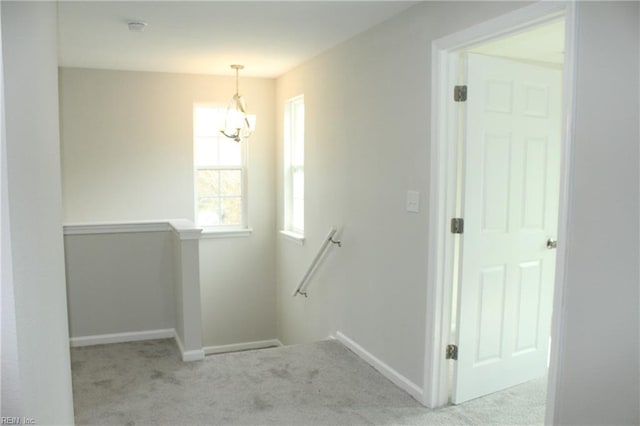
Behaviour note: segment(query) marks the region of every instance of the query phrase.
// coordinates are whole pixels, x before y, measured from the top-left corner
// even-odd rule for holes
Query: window
[[[285,102],[284,122],[284,197],[285,203],[284,210],[285,214],[284,223],[286,231],[302,235],[304,234],[304,97],[300,95]]]
[[[208,106],[196,105],[194,109],[194,143],[196,223],[206,229],[246,228],[246,170],[245,151],[246,141],[237,142],[222,135],[219,130],[219,125],[224,119],[227,109]]]

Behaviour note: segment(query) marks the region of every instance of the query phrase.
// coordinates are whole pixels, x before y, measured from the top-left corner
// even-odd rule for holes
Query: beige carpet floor
[[[105,425],[495,425],[525,425],[542,424],[544,420],[545,380],[537,380],[459,405],[435,410],[426,409],[338,342],[328,341],[269,349],[208,356],[203,362],[183,363],[172,339],[73,348],[71,354],[76,424]]]

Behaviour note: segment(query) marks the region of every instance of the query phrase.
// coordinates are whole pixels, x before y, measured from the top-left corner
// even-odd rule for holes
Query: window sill
[[[302,246],[303,245],[305,240],[304,235],[297,233],[289,231],[281,230],[280,235],[285,239],[293,242],[297,244]]]
[[[236,229],[207,229],[205,228],[201,235],[201,239],[206,239],[229,238],[236,238],[247,237],[251,236],[253,230],[252,228]]]

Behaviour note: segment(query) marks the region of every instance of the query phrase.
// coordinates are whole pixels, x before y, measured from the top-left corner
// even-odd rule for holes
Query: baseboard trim
[[[271,339],[267,340],[255,341],[232,344],[213,346],[208,346],[203,348],[205,355],[219,354],[221,353],[241,351],[246,350],[261,349],[274,346],[283,346],[281,342],[277,339]]]
[[[182,357],[183,362],[189,362],[203,360],[205,356],[205,353],[203,349],[186,351],[185,350],[181,340],[178,335],[178,333],[173,330],[174,333],[172,337],[173,337],[180,352]]]
[[[159,329],[157,330],[150,330],[135,332],[116,333],[78,337],[70,338],[70,347],[76,347],[91,346],[105,344],[120,343],[159,339],[174,339],[179,350],[183,361],[187,362],[200,360],[204,359],[205,354],[203,349],[186,351],[180,339],[174,329]]]
[[[338,330],[335,335],[336,339],[374,368],[397,386],[404,390],[419,402],[423,402],[423,390],[414,383],[399,373],[391,367],[373,355],[357,343]]]
[[[114,333],[98,335],[75,337],[69,339],[71,347],[77,347],[126,342],[150,340],[156,339],[173,338],[175,334],[174,329],[159,329],[157,330],[149,330],[136,332]]]

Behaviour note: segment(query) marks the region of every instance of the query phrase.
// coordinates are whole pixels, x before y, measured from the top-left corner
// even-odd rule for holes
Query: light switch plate
[[[406,210],[409,212],[414,212],[416,213],[420,211],[420,193],[417,191],[409,190],[407,191],[406,202]]]

